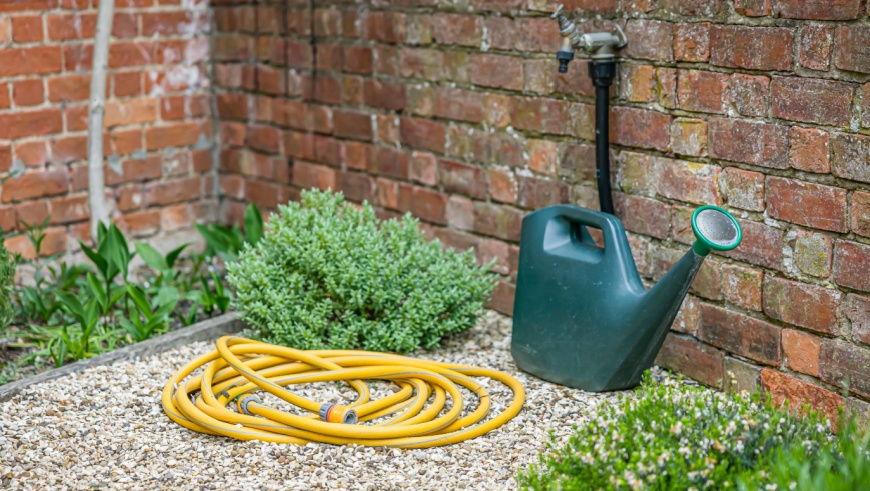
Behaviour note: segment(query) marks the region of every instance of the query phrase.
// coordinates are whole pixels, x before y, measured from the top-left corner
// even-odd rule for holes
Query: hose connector
[[[324,403],[319,410],[319,415],[322,421],[334,423],[355,424],[358,422],[358,417],[356,411],[345,406],[329,403]]]
[[[253,415],[248,409],[248,404],[252,402],[262,404],[262,401],[258,397],[249,395],[239,399],[237,403],[237,407],[239,411],[247,415]]]

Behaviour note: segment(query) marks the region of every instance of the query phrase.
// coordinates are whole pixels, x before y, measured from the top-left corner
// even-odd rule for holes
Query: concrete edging
[[[199,322],[189,327],[178,329],[157,337],[121,348],[89,359],[76,362],[23,379],[0,386],[0,402],[8,400],[22,390],[32,385],[55,379],[71,374],[80,372],[92,367],[110,365],[114,363],[139,359],[166,351],[173,348],[196,342],[215,339],[223,335],[236,333],[247,327],[236,311]]]

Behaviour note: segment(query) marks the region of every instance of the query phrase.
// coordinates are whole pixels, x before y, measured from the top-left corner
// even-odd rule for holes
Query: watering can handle
[[[559,205],[559,215],[575,223],[600,229],[604,237],[604,251],[605,257],[612,257],[618,253],[617,250],[627,248],[627,244],[623,227],[619,219],[612,215],[572,205]]]

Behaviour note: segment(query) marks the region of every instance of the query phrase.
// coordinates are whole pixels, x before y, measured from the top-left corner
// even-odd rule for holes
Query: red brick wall
[[[700,204],[722,204],[740,218],[746,239],[739,249],[707,259],[659,360],[713,386],[765,387],[778,397],[809,400],[826,411],[840,404],[866,412],[870,389],[870,76],[868,9],[865,0],[839,0],[833,3],[792,0],[564,0],[580,31],[599,30],[618,22],[628,35],[613,96],[611,137],[616,208],[628,231],[640,274],[650,281],[658,280],[691,244],[690,212]],[[557,75],[554,54],[560,42],[556,23],[547,17],[557,2],[542,0],[442,0],[267,2],[214,0],[215,81],[221,145],[220,172],[223,217],[234,220],[247,198],[269,208],[310,186],[343,190],[352,200],[370,200],[386,217],[409,210],[422,219],[433,234],[454,247],[474,247],[481,260],[497,259],[496,270],[504,276],[492,305],[507,314],[511,311],[521,217],[531,210],[562,202],[597,208],[594,174],[593,92],[584,61],[574,61],[567,75]]]
[[[135,238],[148,237],[161,248],[196,237],[191,222],[217,218],[217,203],[213,159],[213,123],[208,66],[210,57],[209,8],[207,0],[115,0],[116,12],[110,49],[104,151],[109,163],[105,172],[107,192],[115,221]],[[88,236],[87,171],[87,118],[91,63],[97,0],[4,0],[0,2],[0,172],[23,171],[20,177],[6,182],[0,191],[0,223],[9,249],[32,257],[33,249],[21,232],[24,221],[34,223],[52,216],[43,254],[77,252],[77,239]]]

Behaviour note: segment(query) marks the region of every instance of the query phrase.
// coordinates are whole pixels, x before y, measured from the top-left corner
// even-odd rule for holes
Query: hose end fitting
[[[319,415],[322,421],[334,423],[355,424],[358,422],[358,417],[356,411],[345,406],[329,403],[324,403],[319,410]]]
[[[238,400],[237,405],[239,411],[247,415],[253,415],[248,409],[248,404],[252,402],[262,404],[262,401],[258,397],[254,396],[246,396]]]

